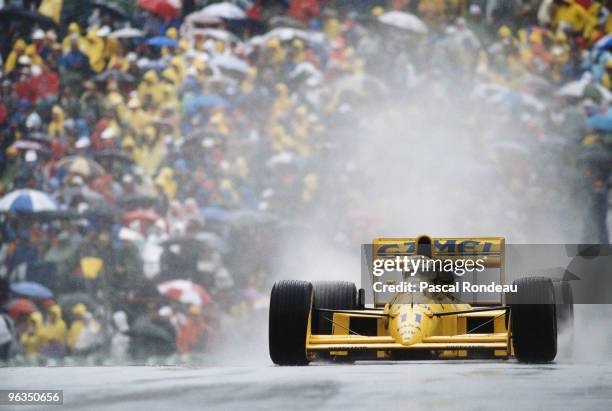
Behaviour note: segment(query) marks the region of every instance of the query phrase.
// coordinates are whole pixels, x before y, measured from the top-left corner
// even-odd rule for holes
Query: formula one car
[[[555,303],[555,292],[572,293],[566,289],[556,291],[552,279],[543,277],[526,277],[514,281],[511,294],[501,293],[499,300],[467,304],[454,300],[445,293],[420,293],[425,299],[415,303],[410,292],[396,292],[386,301],[376,300],[366,308],[364,289],[357,290],[353,283],[337,281],[315,282],[288,280],[275,282],[271,292],[269,319],[269,350],[272,361],[278,365],[305,365],[314,360],[352,361],[359,360],[379,360],[504,358],[515,357],[519,362],[540,363],[553,361],[557,353],[558,310],[563,310],[565,322],[571,309],[565,306],[558,307]],[[399,255],[422,258],[483,258],[487,267],[500,269],[500,283],[504,283],[504,260],[505,240],[501,237],[436,239],[423,236],[413,239],[378,239],[373,242],[373,257],[393,257]]]

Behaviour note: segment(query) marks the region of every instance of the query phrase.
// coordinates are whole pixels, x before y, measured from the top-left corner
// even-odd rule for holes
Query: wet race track
[[[510,361],[476,361],[381,363],[358,363],[354,365],[317,364],[306,367],[278,367],[272,366],[185,368],[177,367],[82,367],[60,368],[5,368],[0,370],[0,389],[64,389],[64,405],[51,409],[74,410],[172,410],[185,409],[220,410],[282,409],[302,410],[323,409],[345,410],[349,409],[378,410],[386,409],[409,410],[454,410],[459,409],[488,410],[612,410],[612,363],[577,363],[561,362],[545,365],[525,365]],[[23,406],[0,406],[0,409],[26,410],[51,408]]]

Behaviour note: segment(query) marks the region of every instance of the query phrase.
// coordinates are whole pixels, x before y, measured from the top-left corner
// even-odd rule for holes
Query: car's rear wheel
[[[351,282],[341,281],[319,281],[313,283],[314,294],[312,332],[314,334],[330,335],[333,331],[333,312],[327,311],[320,311],[321,309],[328,310],[354,310],[357,306],[357,290],[355,284]],[[324,352],[318,352],[316,358],[324,360],[333,360],[337,362],[353,362],[349,355],[336,355],[332,356],[328,353]]]
[[[356,308],[357,304],[357,290],[355,284],[351,282],[339,281],[321,281],[313,283],[314,297],[313,310],[315,314],[313,317],[312,330],[312,334],[331,334],[333,329],[333,312],[325,311],[317,311],[321,309],[332,310],[352,310]]]
[[[549,278],[535,277],[518,279],[514,283],[517,287],[517,293],[509,295],[511,323],[511,334],[515,356],[519,362],[536,363],[550,362],[555,358],[557,351],[557,326],[553,283]]]
[[[278,365],[307,365],[309,361],[306,354],[306,347],[307,329],[313,301],[313,287],[310,282],[291,280],[275,282],[271,292],[269,316],[269,351],[272,361]]]

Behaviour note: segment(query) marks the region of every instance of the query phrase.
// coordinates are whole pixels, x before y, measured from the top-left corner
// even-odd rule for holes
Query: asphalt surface
[[[0,389],[64,389],[64,405],[55,407],[0,406],[0,409],[125,410],[178,410],[182,409],[225,410],[277,409],[286,410],[319,409],[350,410],[421,410],[612,410],[612,362],[588,363],[561,362],[545,365],[523,365],[511,360],[497,361],[427,361],[396,363],[359,363],[352,365],[317,364],[306,367],[277,367],[270,364],[261,366],[188,368],[178,367],[75,367],[53,368],[0,368]]]

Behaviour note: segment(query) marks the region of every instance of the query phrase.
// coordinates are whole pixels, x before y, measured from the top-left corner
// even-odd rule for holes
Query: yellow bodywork
[[[401,294],[397,294],[382,307],[369,309],[333,311],[332,333],[328,335],[315,335],[311,333],[310,321],[308,325],[306,347],[307,354],[311,359],[319,352],[327,352],[337,356],[346,356],[354,352],[366,353],[358,358],[385,359],[401,358],[393,354],[419,351],[435,358],[467,358],[484,354],[488,357],[507,357],[512,355],[507,317],[508,311],[504,308],[488,307],[474,307],[468,304],[458,304],[446,302],[439,296],[431,296],[431,303],[413,304],[403,302]],[[489,258],[490,266],[500,268],[500,275],[503,282],[503,259],[504,239],[497,237],[454,239],[433,239],[435,244],[442,244],[433,252],[445,256],[474,255],[474,256],[486,254]],[[394,256],[398,253],[415,254],[414,243],[419,239],[376,239],[373,244],[375,256],[380,256],[382,250]],[[352,323],[369,320],[371,332],[367,335],[354,333]],[[460,243],[468,241],[470,246],[460,250]]]

